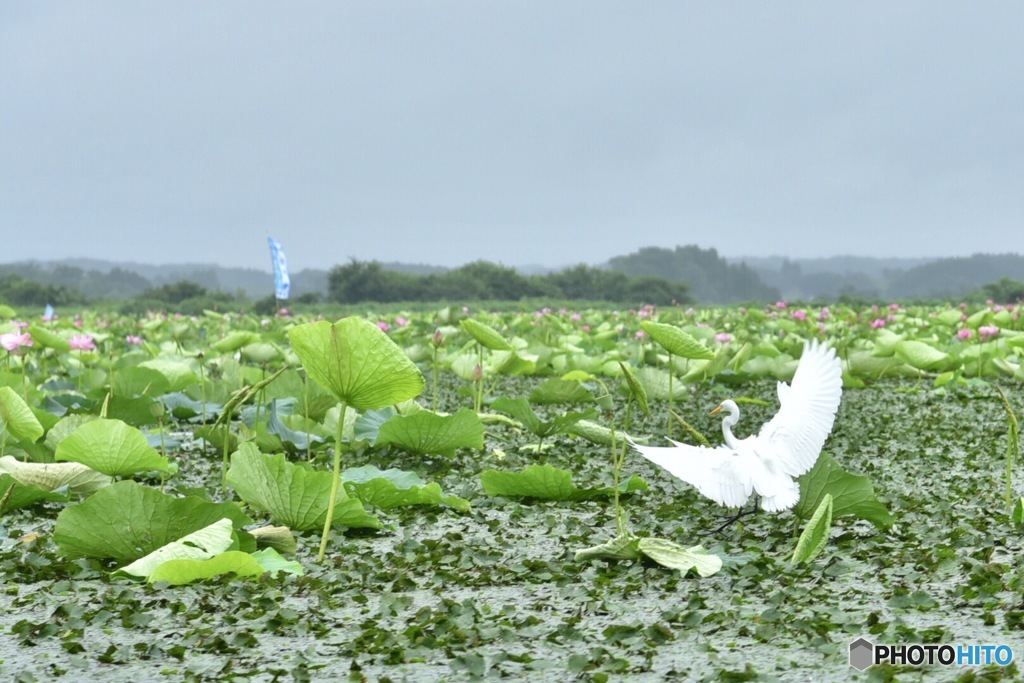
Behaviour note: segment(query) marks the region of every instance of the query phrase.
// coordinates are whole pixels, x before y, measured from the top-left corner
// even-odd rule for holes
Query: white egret
[[[841,363],[834,350],[826,345],[812,341],[806,344],[791,386],[779,381],[777,386],[780,408],[777,414],[763,426],[758,434],[744,439],[737,439],[730,430],[739,422],[740,410],[733,400],[724,401],[710,413],[726,412],[721,424],[725,445],[712,448],[682,444],[674,441],[672,447],[651,447],[632,444],[643,456],[694,487],[703,495],[726,507],[741,508],[755,491],[763,510],[773,512],[792,508],[799,500],[799,487],[794,478],[810,470],[815,463],[833,426],[842,391]]]

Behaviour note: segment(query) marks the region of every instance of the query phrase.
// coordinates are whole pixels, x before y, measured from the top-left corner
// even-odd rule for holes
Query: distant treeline
[[[482,261],[478,261],[440,273],[420,275],[385,269],[382,263],[353,260],[349,264],[336,266],[328,272],[328,299],[343,304],[404,302],[518,300],[526,298],[547,298],[557,300],[592,300],[635,305],[644,304],[666,305],[692,303],[687,284],[651,276],[633,277],[621,272],[580,265],[544,275],[522,275],[513,268]]]
[[[710,305],[787,300],[818,301],[868,301],[976,299],[991,298],[1003,304],[1019,300],[1018,285],[1024,281],[1024,256],[975,254],[969,257],[932,260],[896,258],[834,257],[823,259],[750,258],[749,263],[728,261],[713,250],[690,245],[671,248],[648,247],[612,259],[602,267],[579,265],[551,273],[527,275],[507,266],[480,261],[452,269],[429,266],[354,260],[327,270],[304,269],[292,274],[291,302],[308,303],[325,300],[343,303],[519,300],[525,298],[604,301],[629,305],[687,303]],[[157,309],[181,311],[243,309],[274,311],[273,276],[265,271],[197,264],[153,266],[81,260],[48,263],[31,262],[0,264],[0,302],[16,305],[83,305],[100,301],[120,301],[123,311]]]
[[[1024,256],[1016,254],[975,254],[968,257],[943,258],[915,264],[910,268],[876,267],[885,260],[859,258],[839,259],[783,259],[781,263],[768,265],[765,260],[752,259],[754,270],[762,280],[780,291],[783,298],[810,300],[835,300],[843,296],[864,299],[955,299],[968,297],[986,285],[1004,278],[1010,281],[1024,281]],[[1015,300],[1000,299],[1007,303]]]
[[[746,301],[776,301],[780,296],[779,289],[765,284],[754,270],[741,263],[730,264],[713,249],[702,249],[694,245],[677,247],[673,250],[656,247],[647,247],[631,254],[610,259],[608,268],[635,276],[658,277],[689,284],[694,299],[702,303],[725,304]]]

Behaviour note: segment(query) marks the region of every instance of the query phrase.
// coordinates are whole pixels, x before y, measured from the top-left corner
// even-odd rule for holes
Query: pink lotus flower
[[[806,321],[807,315],[805,311],[801,309],[802,310],[797,310],[792,313],[793,318],[799,321]]]
[[[886,327],[886,320],[880,318],[873,321],[870,325],[872,329],[877,329]]]
[[[589,325],[583,325],[581,329],[585,332],[590,332],[591,330],[591,326]]]
[[[127,343],[131,345],[142,345],[143,340],[140,336],[132,335],[127,335],[126,338]]]
[[[830,318],[830,310],[827,306],[822,308],[820,312],[818,317],[819,321],[824,321]]]
[[[395,324],[400,327],[405,327],[409,325],[409,320],[402,316],[397,316],[395,319]]]
[[[582,318],[581,314],[575,312],[571,314],[570,319],[571,320],[575,322],[579,322]]]
[[[973,333],[969,328],[964,328],[957,331],[957,336],[958,340],[963,341],[969,340],[973,337]]]
[[[715,341],[723,343],[728,343],[733,339],[730,333],[722,332],[715,335]]]
[[[83,334],[81,335],[74,335],[68,340],[71,350],[90,351],[95,351],[96,349],[94,339],[88,335]]]
[[[377,324],[378,328],[385,332],[387,332],[390,330],[390,326],[387,322],[383,321],[378,321]]]
[[[890,311],[897,311],[900,309],[900,305],[897,303],[891,303],[889,307]]]
[[[31,347],[35,344],[31,337],[30,333],[10,333],[0,334],[0,345],[10,353],[19,355],[24,352],[20,349],[27,347]]]
[[[784,309],[788,308],[788,302],[783,300],[781,300],[776,302],[775,307],[777,309]]]
[[[980,327],[978,331],[982,342],[986,341],[998,335],[1000,331],[1000,327],[993,325]]]
[[[638,330],[635,334],[635,338],[636,338],[642,341],[646,339],[647,335],[645,331],[643,330]]]

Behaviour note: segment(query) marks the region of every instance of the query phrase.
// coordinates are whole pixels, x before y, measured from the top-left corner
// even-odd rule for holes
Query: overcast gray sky
[[[359,259],[457,265],[480,258],[511,265],[597,263],[642,247],[697,243],[728,256],[953,255],[1024,250],[1024,2],[526,2],[218,2],[3,2],[0,8],[0,262],[80,256],[155,263],[206,262],[270,269],[266,236],[280,240],[293,271]]]

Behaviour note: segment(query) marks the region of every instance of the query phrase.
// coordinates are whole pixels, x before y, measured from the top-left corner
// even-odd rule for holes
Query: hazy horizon
[[[1024,251],[1024,44],[1019,39],[1024,5],[936,2],[817,4],[532,2],[396,4],[309,3],[297,6],[232,0],[199,5],[5,3],[0,8],[0,259],[6,262],[84,258],[166,264],[207,264],[270,270],[266,236],[280,240],[292,271],[328,268],[351,258],[453,267],[481,259],[512,266],[598,264],[646,246],[715,248],[725,258],[826,258],[836,256],[930,258]]]

